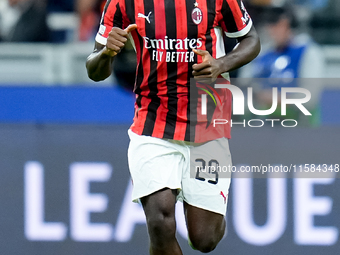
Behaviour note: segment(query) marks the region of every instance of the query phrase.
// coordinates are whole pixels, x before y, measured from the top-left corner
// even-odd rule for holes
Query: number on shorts
[[[215,180],[208,180],[208,184],[209,183],[216,185],[218,182],[218,177],[219,177],[217,169],[218,169],[219,164],[217,160],[213,159],[211,159],[208,163],[208,167],[209,173],[214,174],[215,176]],[[200,169],[201,169],[204,171],[206,171],[206,161],[203,159],[199,158],[194,161],[202,165]],[[202,181],[205,181],[205,178],[201,177],[200,174],[201,171],[196,171],[196,174],[195,179]]]

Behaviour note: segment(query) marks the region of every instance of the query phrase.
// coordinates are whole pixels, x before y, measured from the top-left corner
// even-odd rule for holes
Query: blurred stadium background
[[[115,66],[114,75],[105,81],[95,83],[86,78],[85,59],[92,51],[103,1],[86,0],[0,0],[0,224],[0,254],[51,255],[70,254],[75,255],[104,254],[131,255],[148,253],[148,240],[143,212],[140,206],[130,202],[131,182],[129,178],[126,153],[128,144],[127,130],[132,121],[134,97],[129,86],[133,73],[134,57],[129,47]],[[338,173],[328,178],[316,179],[288,178],[266,179],[234,178],[229,196],[226,237],[212,254],[252,254],[257,255],[286,254],[339,255],[340,201]],[[235,165],[270,165],[339,164],[340,106],[340,2],[336,0],[244,0],[245,5],[253,18],[262,38],[264,53],[270,43],[265,31],[267,20],[263,10],[289,5],[294,11],[297,23],[296,33],[308,34],[319,48],[325,63],[324,70],[319,80],[322,85],[316,106],[319,114],[317,122],[292,129],[282,128],[265,128],[235,127],[232,132],[231,149]],[[198,254],[187,246],[185,225],[180,205],[178,205],[178,236],[184,254]],[[232,75],[236,78],[247,72],[242,70]]]

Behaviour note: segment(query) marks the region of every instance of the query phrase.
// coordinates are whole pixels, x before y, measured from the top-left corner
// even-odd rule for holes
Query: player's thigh
[[[155,192],[140,199],[146,215],[147,216],[162,213],[160,214],[174,215],[175,211],[176,198],[177,194],[177,190],[167,189],[169,188],[165,188],[163,189]]]
[[[184,208],[188,231],[190,237],[193,242],[196,238],[197,240],[202,241],[201,239],[211,238],[218,242],[222,237],[224,233],[225,229],[225,220],[224,215],[193,206],[185,202],[184,203]]]
[[[162,240],[169,240],[175,237],[176,230],[175,209],[177,190],[173,190],[166,188],[155,192],[140,199],[146,216],[149,234],[152,242],[156,243]]]

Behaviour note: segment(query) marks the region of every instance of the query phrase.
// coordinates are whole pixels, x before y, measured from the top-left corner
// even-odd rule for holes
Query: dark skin
[[[176,231],[175,210],[176,199],[177,191],[168,189],[167,188],[156,192],[148,196],[141,198],[141,200],[146,217],[149,235],[150,237],[150,255],[183,255],[175,235]],[[213,250],[224,235],[226,225],[225,220],[223,215],[205,210],[192,206],[185,202],[184,203],[184,209],[186,222],[190,239],[194,247],[198,250],[205,253]]]
[[[202,56],[202,63],[193,65],[193,71],[192,73],[195,79],[199,80],[203,79],[208,82],[214,82],[221,73],[228,72],[232,71],[239,68],[253,60],[260,52],[260,44],[258,36],[256,31],[254,27],[252,27],[248,34],[244,36],[237,39],[239,43],[236,48],[229,53],[225,56],[217,59],[215,59],[210,55],[208,51],[196,49],[192,49],[196,54]]]
[[[107,44],[105,45],[99,44],[97,41],[95,44],[95,48],[92,54],[87,58],[86,65],[87,70],[89,78],[95,81],[100,81],[104,80],[110,76],[112,71],[112,63],[114,58],[121,50],[125,45],[128,39],[128,34],[137,28],[137,24],[133,24],[128,26],[125,30],[123,30],[117,27],[113,27],[107,39]]]
[[[177,190],[172,190],[165,188],[140,199],[146,216],[150,242],[150,255],[183,255],[175,235],[176,231],[175,209]],[[260,50],[260,43],[256,30],[252,27],[250,31],[243,37],[237,38],[239,43],[237,47],[225,56],[215,60],[207,51],[197,49],[193,49],[195,54],[202,56],[202,63],[193,65],[193,77],[210,83],[217,79],[220,74],[236,69],[246,64],[255,58],[258,54]],[[224,235],[226,223],[223,215],[209,211],[201,209],[184,202],[184,209],[188,232],[191,241],[194,247],[198,250],[205,253],[212,251]],[[110,33],[106,45],[102,45],[96,42],[94,51],[88,58],[86,64],[89,77],[95,81],[103,80],[111,75],[112,65],[115,56],[121,51],[128,39],[128,33],[138,28],[134,23],[124,30],[114,27]]]

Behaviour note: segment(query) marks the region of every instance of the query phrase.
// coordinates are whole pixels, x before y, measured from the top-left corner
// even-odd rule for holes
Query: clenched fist
[[[123,30],[123,29],[117,27],[113,27],[109,34],[107,39],[107,43],[103,52],[103,53],[108,55],[112,57],[118,54],[125,45],[128,39],[128,35],[129,33],[137,28],[137,24],[132,24],[127,27],[127,28]]]

